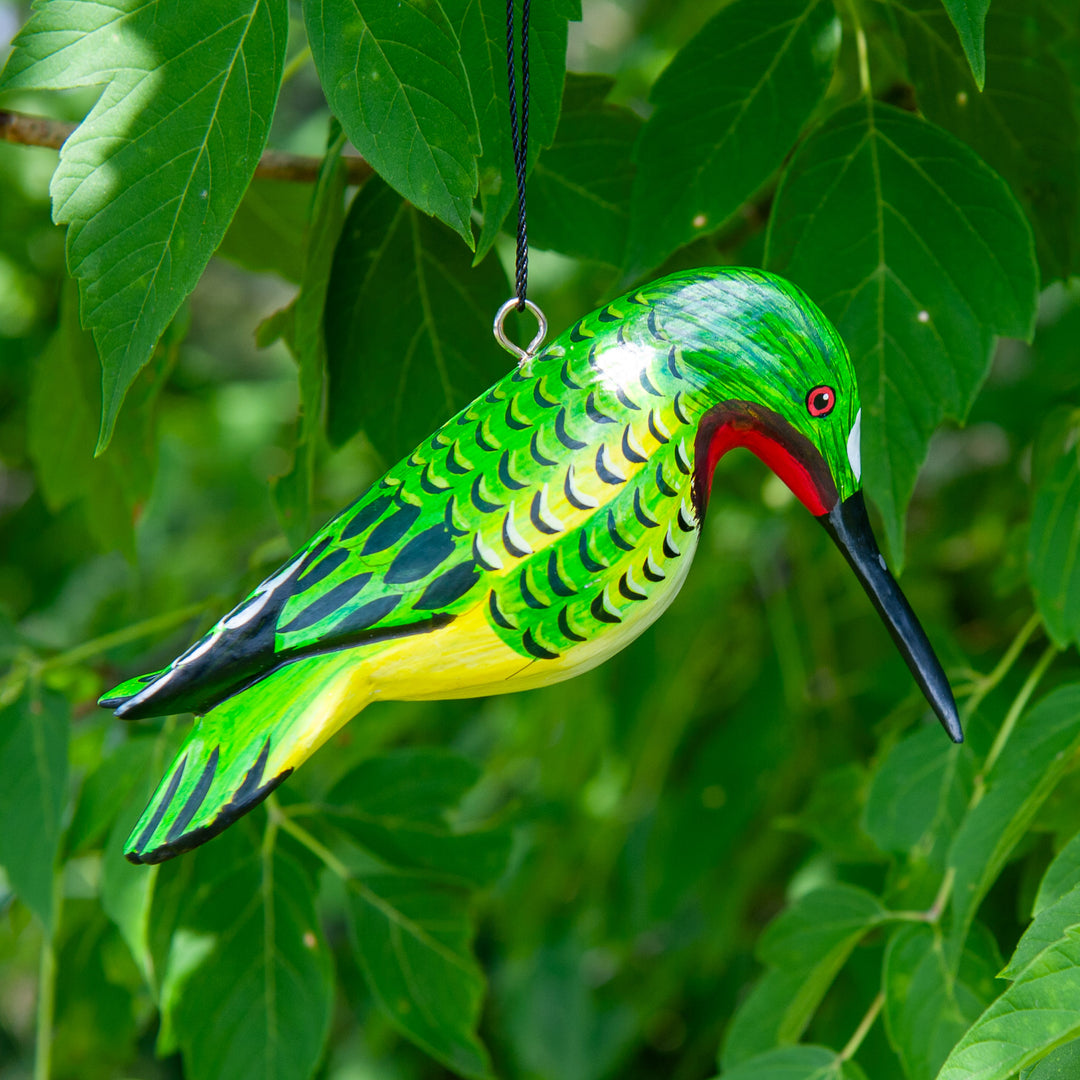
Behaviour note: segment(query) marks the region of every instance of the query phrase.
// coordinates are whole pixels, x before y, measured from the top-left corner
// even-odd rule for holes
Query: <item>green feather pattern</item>
[[[646,626],[676,594],[696,545],[710,479],[699,472],[697,436],[710,412],[730,401],[768,410],[819,452],[842,499],[858,489],[848,444],[860,408],[849,358],[835,330],[796,287],[762,271],[725,269],[680,273],[628,294],[586,317],[460,412],[314,536],[305,547],[166,670],[123,683],[101,701],[129,718],[187,709],[204,715],[134,830],[128,857],[148,862],[204,840],[263,797],[283,777],[262,775],[269,746],[281,745],[327,679],[362,650],[377,664],[379,643],[415,635],[417,663],[440,646],[440,630],[479,606],[497,638],[540,672],[534,682],[553,681],[600,660]],[[809,415],[806,394],[821,383],[835,390],[836,406],[825,418]],[[491,692],[480,677],[454,692]],[[594,659],[575,667],[578,652]]]

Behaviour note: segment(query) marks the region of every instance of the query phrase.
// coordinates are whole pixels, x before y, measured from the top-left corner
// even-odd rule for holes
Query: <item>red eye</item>
[[[818,417],[828,415],[832,410],[835,404],[835,392],[831,387],[822,385],[812,389],[807,396],[807,408],[811,416]]]

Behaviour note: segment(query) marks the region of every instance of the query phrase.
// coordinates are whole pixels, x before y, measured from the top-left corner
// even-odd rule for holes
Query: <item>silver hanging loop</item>
[[[498,308],[493,325],[493,333],[498,343],[507,351],[517,358],[518,367],[533,357],[542,344],[547,335],[547,321],[541,309],[530,300],[524,299],[524,307],[536,318],[538,325],[537,333],[524,351],[507,337],[504,326],[506,316],[519,305],[518,297],[513,297]]]

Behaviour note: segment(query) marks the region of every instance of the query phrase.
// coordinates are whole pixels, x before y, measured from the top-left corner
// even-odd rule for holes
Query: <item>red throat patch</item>
[[[780,417],[770,411],[748,403],[728,402],[707,414],[699,429],[696,449],[698,489],[702,512],[710,495],[714,470],[720,459],[730,450],[740,447],[748,449],[773,471],[813,515],[820,516],[829,512],[838,499],[835,483],[822,456],[812,444]]]

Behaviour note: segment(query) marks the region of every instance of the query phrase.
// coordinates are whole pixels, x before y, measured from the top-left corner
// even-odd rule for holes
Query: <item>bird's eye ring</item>
[[[806,401],[808,410],[811,416],[820,417],[828,415],[834,408],[836,397],[834,390],[828,386],[823,385],[816,387],[809,392]]]

